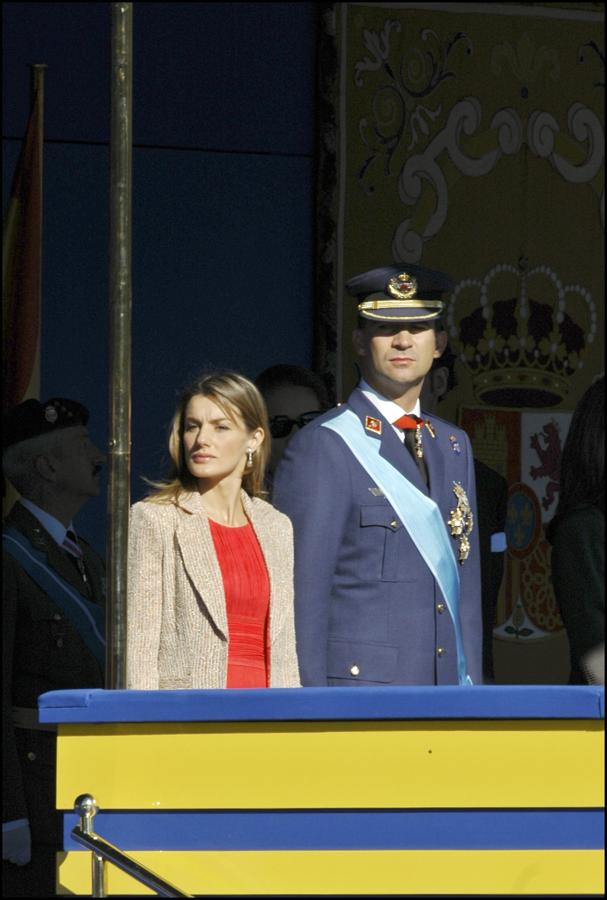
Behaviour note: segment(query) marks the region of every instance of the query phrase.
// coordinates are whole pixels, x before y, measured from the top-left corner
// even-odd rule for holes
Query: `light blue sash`
[[[45,553],[33,547],[28,538],[12,526],[3,528],[3,546],[66,615],[97,660],[103,671],[105,664],[105,613],[102,607],[83,596],[48,565]]]
[[[469,685],[473,682],[468,674],[459,616],[459,595],[460,591],[459,574],[453,548],[444,522],[437,504],[421,492],[386,460],[380,456],[380,442],[366,434],[360,420],[352,410],[345,411],[322,425],[338,433],[355,457],[381,489],[399,517],[439,585],[454,626],[458,664],[458,680],[460,685]]]

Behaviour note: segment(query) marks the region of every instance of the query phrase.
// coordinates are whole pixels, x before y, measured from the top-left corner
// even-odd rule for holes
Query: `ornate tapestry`
[[[496,641],[534,644],[539,660],[543,643],[553,647],[537,673],[531,668],[520,680],[567,680],[567,649],[549,578],[550,552],[543,531],[557,504],[560,453],[575,403],[604,366],[604,22],[602,4],[337,3],[323,5],[319,71],[320,153],[318,188],[317,365],[334,382],[336,399],[343,401],[357,380],[349,336],[356,322],[355,302],[342,290],[345,281],[357,273],[394,262],[415,263],[447,271],[456,283],[447,303],[446,327],[456,359],[456,386],[440,406],[439,414],[466,427],[477,457],[506,477],[509,484],[506,563],[495,630]]]

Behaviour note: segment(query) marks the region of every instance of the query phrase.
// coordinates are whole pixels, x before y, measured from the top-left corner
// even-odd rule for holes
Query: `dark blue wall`
[[[253,378],[260,369],[282,360],[309,366],[312,360],[312,327],[316,10],[314,3],[133,3],[134,65],[133,129],[132,500],[138,499],[145,489],[140,476],[159,477],[164,470],[166,434],[178,388],[205,366],[230,366]],[[108,359],[108,237],[111,3],[4,3],[3,8],[3,185],[6,199],[29,109],[29,63],[46,62],[45,97],[44,212],[41,396],[74,396],[91,408],[90,432],[102,448],[107,445]],[[91,502],[78,517],[79,528],[102,550],[105,538],[105,482],[100,500]]]

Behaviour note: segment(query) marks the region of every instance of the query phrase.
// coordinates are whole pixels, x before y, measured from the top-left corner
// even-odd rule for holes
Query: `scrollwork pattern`
[[[557,54],[555,49],[542,46],[536,50],[532,41],[528,34],[524,33],[519,40],[516,47],[509,43],[500,44],[494,48],[491,58],[491,67],[493,74],[499,77],[502,73],[502,60],[507,63],[515,76],[519,81],[525,83],[537,80],[544,71],[545,77],[557,82],[560,74],[560,68]]]
[[[577,145],[585,143],[588,149],[584,160],[580,164],[572,163],[556,151],[556,139],[560,132],[559,124],[550,113],[543,111],[533,112],[529,119],[527,131],[527,141],[531,152],[540,158],[548,159],[562,178],[572,184],[587,184],[596,177],[604,163],[604,153],[605,145],[603,128],[597,115],[582,103],[574,103],[568,110],[568,129],[573,140]],[[601,222],[604,228],[604,190],[602,191],[600,205]]]
[[[358,87],[362,87],[363,81],[363,73],[367,71],[376,71],[381,67],[386,65],[390,50],[389,45],[390,33],[393,29],[398,33],[401,29],[401,25],[399,21],[395,20],[387,20],[380,34],[369,30],[363,30],[363,37],[366,48],[371,52],[373,58],[366,57],[355,65],[355,72],[354,79],[355,83]]]
[[[478,97],[468,96],[456,103],[450,111],[445,124],[429,141],[420,154],[409,154],[433,133],[433,125],[443,113],[442,103],[430,106],[419,101],[430,96],[445,79],[456,77],[449,64],[454,48],[461,43],[470,54],[473,45],[465,32],[458,32],[443,44],[433,29],[421,29],[418,36],[423,47],[410,43],[396,64],[392,38],[401,31],[401,22],[388,19],[380,32],[363,31],[364,43],[370,55],[355,64],[355,82],[360,88],[367,73],[381,70],[386,79],[375,89],[369,113],[358,121],[360,140],[370,151],[357,173],[359,185],[367,193],[373,192],[380,171],[384,177],[396,177],[400,200],[407,206],[416,206],[421,196],[424,184],[430,185],[436,198],[433,212],[418,233],[413,226],[414,218],[410,212],[395,228],[392,247],[394,258],[406,262],[418,262],[422,257],[424,243],[437,234],[445,223],[448,211],[448,187],[439,157],[445,153],[464,177],[479,177],[491,172],[503,156],[516,156],[524,144],[537,157],[549,161],[559,175],[570,183],[582,184],[591,182],[599,173],[604,161],[604,132],[599,116],[581,102],[570,106],[567,120],[571,152],[564,157],[561,128],[550,111],[536,110],[530,114],[525,124],[515,108],[503,108],[494,113],[489,126],[494,138],[492,148],[481,156],[467,155],[464,139],[481,136],[482,107]],[[503,43],[495,47],[491,62],[493,74],[499,75],[505,62],[517,79],[528,84],[542,77],[553,80],[559,77],[560,67],[555,50],[544,46],[535,47],[527,34],[523,34],[516,45]],[[578,58],[584,62],[582,51],[587,47],[594,50],[604,65],[604,57],[596,45],[590,42],[581,47]],[[604,227],[604,190],[600,198],[600,215]],[[405,163],[395,165],[397,153],[405,154]],[[578,163],[580,144],[584,147],[584,159]]]
[[[585,63],[585,57],[583,52],[585,48],[589,48],[593,50],[603,67],[603,73],[605,66],[605,58],[604,53],[598,46],[595,41],[592,40],[585,43],[580,49],[578,53],[578,58],[581,63]],[[594,82],[594,87],[605,87],[604,75],[603,80]]]
[[[436,158],[445,150],[455,166],[464,176],[483,176],[492,170],[502,155],[515,155],[521,147],[523,136],[522,122],[515,109],[501,109],[493,118],[491,126],[496,135],[496,147],[481,157],[469,157],[460,146],[462,135],[472,136],[478,132],[482,118],[481,104],[476,97],[468,97],[455,105],[451,111],[446,125],[427,146],[424,153],[410,157],[403,168],[398,183],[400,199],[407,205],[415,205],[421,194],[423,181],[430,182],[437,197],[435,210],[425,226],[422,235],[409,230],[410,219],[401,222],[395,232],[392,248],[396,258],[404,262],[416,262],[421,258],[424,242],[436,235],[446,220],[448,209],[448,185]]]
[[[409,230],[411,218],[404,219],[396,228],[392,249],[398,254],[396,258],[404,262],[417,262],[421,257],[424,242],[436,235],[446,220],[448,206],[447,183],[436,160],[444,150],[456,167],[465,177],[476,177],[489,174],[503,155],[517,155],[525,140],[531,152],[538,157],[549,160],[562,178],[571,183],[588,183],[597,176],[604,162],[604,134],[600,121],[594,112],[580,103],[573,104],[568,113],[568,126],[572,141],[577,145],[587,143],[588,151],[583,162],[575,165],[556,151],[556,139],[560,132],[559,124],[553,115],[545,111],[536,111],[530,115],[525,136],[522,120],[514,108],[500,109],[489,124],[496,137],[496,147],[480,157],[469,157],[461,147],[462,136],[474,136],[479,130],[481,123],[481,107],[477,98],[469,97],[453,106],[445,127],[427,146],[423,154],[412,155],[403,167],[398,182],[399,195],[404,205],[415,205],[420,197],[424,180],[432,185],[437,198],[435,211],[426,224],[421,234],[412,234]],[[600,202],[601,221],[604,227],[604,190]]]
[[[370,55],[357,62],[354,68],[354,83],[362,88],[364,74],[381,70],[388,80],[379,86],[373,95],[370,112],[359,120],[359,134],[362,142],[370,152],[357,173],[360,186],[368,194],[374,190],[375,165],[383,158],[383,175],[388,176],[394,174],[392,170],[394,155],[401,146],[405,134],[409,135],[407,148],[408,152],[430,133],[430,126],[442,113],[442,105],[432,108],[419,101],[427,97],[446,79],[455,77],[455,73],[448,67],[450,57],[455,46],[463,41],[469,43],[467,52],[471,52],[469,38],[462,32],[458,32],[442,45],[438,35],[432,29],[421,29],[420,38],[426,48],[412,47],[405,50],[397,64],[391,64],[391,35],[401,31],[400,21],[387,20],[380,32],[363,30],[364,44]]]

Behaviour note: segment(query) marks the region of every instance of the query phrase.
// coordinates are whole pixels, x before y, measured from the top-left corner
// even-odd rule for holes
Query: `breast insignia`
[[[366,416],[364,426],[366,430],[381,435],[382,431],[382,424],[381,420],[375,417]]]
[[[474,517],[465,491],[459,482],[453,482],[453,490],[457,499],[457,505],[455,509],[451,510],[450,517],[447,522],[451,530],[451,534],[454,538],[459,537],[459,560],[460,564],[464,563],[468,557],[471,548],[469,538],[474,526]]]

